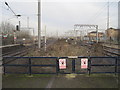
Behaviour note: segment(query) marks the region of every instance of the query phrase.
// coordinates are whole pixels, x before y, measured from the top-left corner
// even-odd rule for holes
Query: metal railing
[[[30,74],[28,75],[35,74],[69,74],[73,73],[80,74],[86,74],[84,73],[91,75],[89,74],[98,73],[111,73],[115,74],[120,73],[119,68],[120,64],[120,60],[119,57],[105,57],[107,56],[101,57],[95,57],[89,56],[91,57],[79,57],[75,58],[63,57],[3,57],[3,62],[2,67],[3,65],[3,71],[4,75],[7,74]],[[22,59],[26,60],[28,62],[26,63],[19,64],[13,63],[5,63],[7,59],[8,60],[12,58],[15,58],[17,60]],[[81,64],[80,66],[81,60],[81,58],[88,58],[88,68],[83,70],[82,68],[81,70]],[[61,70],[59,67],[59,59],[66,59],[67,66],[65,70]],[[21,71],[23,72],[16,72],[19,71],[19,69],[17,70],[16,66],[17,67],[25,67],[23,68],[27,70],[25,72]],[[44,71],[44,69],[45,69],[49,70],[45,67],[49,67],[50,71],[47,72]],[[40,64],[35,64],[36,60],[39,61]],[[106,70],[108,71],[104,71],[107,67],[110,67]],[[55,69],[55,71],[53,72],[50,70],[52,70]],[[16,67],[14,68],[10,69],[10,67]],[[41,68],[43,69],[41,70],[36,70],[38,69],[40,69]],[[47,61],[47,63],[45,63],[43,62]],[[98,71],[100,70],[102,70],[102,72]],[[100,68],[100,67],[104,67],[101,69]],[[50,62],[53,61],[53,63]],[[45,68],[42,68],[43,66]],[[19,60],[21,61],[23,60]],[[8,66],[9,68],[7,68]],[[37,67],[37,69],[35,68]],[[21,70],[23,70],[22,68]],[[95,68],[95,72],[94,70]],[[41,60],[43,61],[40,61]],[[99,69],[96,69],[97,68]],[[10,70],[7,70],[8,69]],[[39,72],[40,71],[42,72]]]

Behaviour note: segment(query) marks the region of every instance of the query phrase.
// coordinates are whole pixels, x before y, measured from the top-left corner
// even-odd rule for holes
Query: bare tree
[[[32,37],[29,30],[22,30],[18,32],[16,32],[17,39],[17,43],[22,43],[20,42],[25,43],[29,43],[33,42],[32,39]],[[25,40],[26,41],[23,41],[23,37]]]
[[[13,31],[15,28],[13,27],[15,26],[8,22],[1,22],[0,27],[0,33],[2,36],[2,45],[14,44],[12,43],[14,43],[13,36]]]
[[[23,42],[23,38],[24,38],[27,40],[24,42],[28,43],[26,42],[32,41],[32,36],[30,34],[29,30],[21,30],[19,31],[15,30],[15,26],[12,24],[8,22],[2,22],[0,25],[0,35],[2,35],[2,45],[6,45],[13,44],[15,43],[14,40],[14,31],[15,31],[17,39],[16,38],[16,43],[19,43]]]

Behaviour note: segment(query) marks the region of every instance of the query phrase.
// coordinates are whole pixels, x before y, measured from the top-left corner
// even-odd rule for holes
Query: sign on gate
[[[66,69],[66,59],[59,59],[59,68],[62,69]]]
[[[82,58],[81,61],[81,68],[83,69],[87,69],[88,67],[88,59],[86,58]]]

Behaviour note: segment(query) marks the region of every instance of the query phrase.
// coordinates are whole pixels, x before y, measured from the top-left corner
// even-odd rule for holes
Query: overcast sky
[[[42,7],[41,12],[42,16],[41,18],[42,32],[44,35],[44,28],[46,24],[47,30],[47,34],[52,35],[50,34],[55,35],[58,30],[59,35],[63,34],[67,31],[73,30],[74,26],[74,24],[93,24],[98,25],[100,30],[104,31],[105,28],[106,30],[107,12],[107,2],[108,0],[85,0],[84,1],[82,0],[42,0]],[[29,26],[36,29],[35,30],[35,31],[37,35],[37,14],[38,10],[37,5],[37,0],[2,0],[2,3],[0,0],[0,4],[2,19],[1,17],[0,21],[5,20],[3,21],[8,21],[14,24],[14,25],[18,23],[19,19],[21,21],[21,25],[22,27],[26,27],[27,25],[27,17],[29,17]],[[118,0],[110,0],[108,1],[110,1],[110,27],[117,28],[118,28],[118,8],[117,4]],[[22,16],[21,18],[17,19],[14,15],[8,8],[4,3],[6,1],[16,14],[21,14]]]

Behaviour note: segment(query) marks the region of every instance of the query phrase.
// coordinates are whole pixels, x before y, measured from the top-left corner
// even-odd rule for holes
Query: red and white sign
[[[62,69],[66,69],[66,59],[59,59],[59,68]]]
[[[88,59],[86,58],[82,58],[81,61],[81,68],[83,69],[87,69],[88,67]]]
[[[18,38],[16,37],[14,37],[14,40]]]

